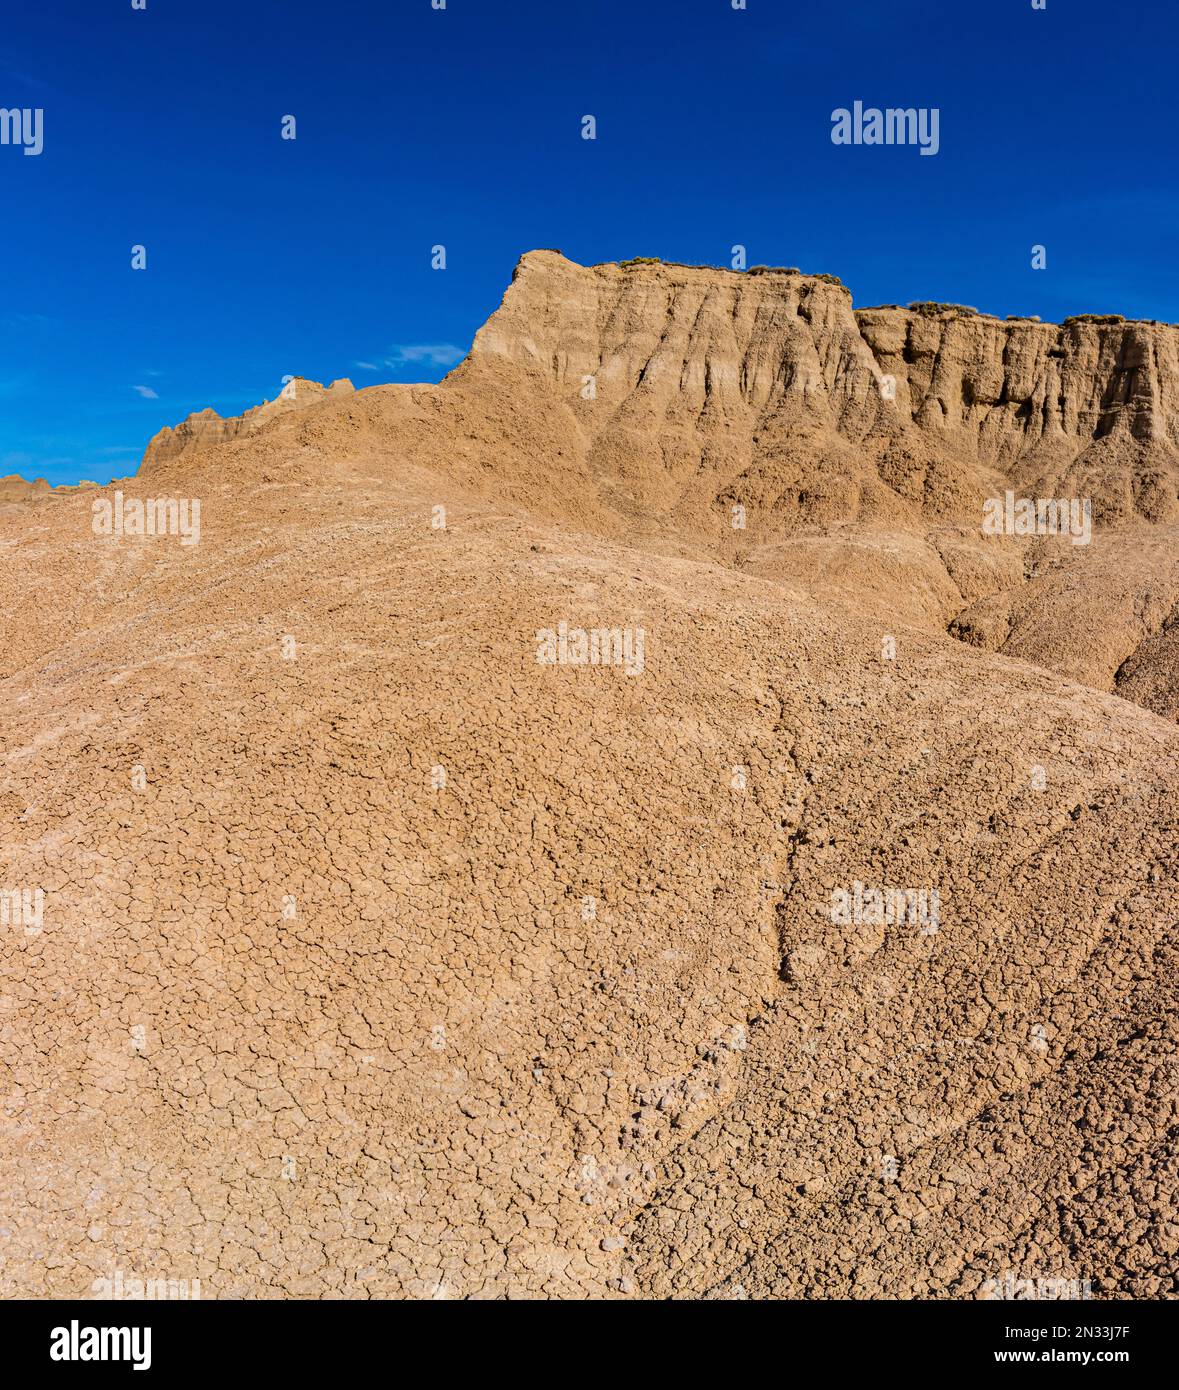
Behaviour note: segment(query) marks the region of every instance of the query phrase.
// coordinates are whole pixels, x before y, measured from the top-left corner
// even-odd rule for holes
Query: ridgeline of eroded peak
[[[591,441],[612,436],[625,452],[626,433],[659,431],[665,458],[682,451],[682,431],[736,445],[747,435],[752,458],[782,425],[807,435],[823,429],[842,441],[867,446],[902,440],[934,455],[954,454],[1048,486],[1068,472],[1074,487],[1089,473],[1101,474],[1098,520],[1120,520],[1137,513],[1153,521],[1179,517],[1179,326],[1083,314],[1058,325],[1025,318],[1000,319],[947,303],[854,309],[850,291],[833,276],[762,267],[744,272],[646,259],[584,267],[549,249],[522,255],[500,306],[479,330],[467,358],[438,389],[454,390],[488,367],[507,366],[552,389],[570,404]],[[147,470],[198,449],[260,433],[275,421],[354,393],[346,377],[327,386],[295,376],[277,397],[230,418],[207,407],[160,431],[147,443],[141,467]],[[45,489],[15,476],[3,479],[2,501],[32,500]]]
[[[773,270],[755,273],[651,262],[582,267],[549,250],[523,256],[501,306],[476,336],[473,355],[501,355],[574,386],[593,375],[598,393],[613,401],[641,389],[661,402],[677,396],[701,410],[739,404],[760,410],[793,399],[852,438],[908,420],[936,436],[953,430],[975,435],[982,452],[1010,458],[1042,440],[1074,441],[1082,447],[1110,435],[1179,448],[1179,327],[1155,322],[1112,322],[1081,316],[1059,326],[1026,319],[1003,320],[948,305],[854,310],[849,290],[832,277]],[[881,384],[890,376],[895,382],[895,398]]]

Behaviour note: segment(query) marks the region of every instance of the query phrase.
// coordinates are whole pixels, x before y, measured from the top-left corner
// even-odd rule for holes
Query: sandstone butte
[[[203,412],[152,439],[137,475],[100,490],[1,484],[4,712],[0,823],[4,1139],[0,1155],[0,1294],[83,1297],[104,1278],[199,1280],[202,1298],[983,1298],[1012,1278],[1088,1280],[1094,1297],[1162,1298],[1176,1292],[1176,931],[1179,907],[1179,328],[1157,323],[1004,321],[954,307],[860,309],[832,277],[635,263],[585,268],[543,250],[527,254],[468,356],[440,385],[293,384],[293,392],[234,421]],[[201,499],[201,543],[92,533],[92,503],[119,488],[129,497]],[[1090,498],[1092,539],[981,534],[984,500]],[[645,633],[644,669],[538,662],[536,633],[560,625]],[[831,909],[855,884],[937,892],[937,928]],[[15,889],[43,892],[41,920],[20,916]]]

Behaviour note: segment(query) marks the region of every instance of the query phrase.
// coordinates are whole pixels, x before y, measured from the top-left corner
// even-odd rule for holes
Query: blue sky
[[[554,246],[584,264],[639,255],[726,265],[734,243],[746,245],[750,261],[839,274],[860,304],[939,298],[1051,319],[1086,310],[1179,321],[1174,73],[1179,24],[1169,4],[1050,0],[1042,13],[1027,0],[808,3],[714,0],[452,0],[440,12],[427,0],[146,0],[9,0],[0,29],[0,106],[44,109],[44,151],[36,158],[0,145],[0,246],[5,271],[0,309],[0,473],[102,482],[133,472],[150,435],[205,405],[232,415],[278,392],[284,374],[373,382],[439,380],[498,302],[520,252]],[[836,147],[830,140],[832,110],[853,104],[939,108],[941,149],[935,158],[908,147]],[[447,270],[429,268],[433,244],[447,246]],[[132,245],[147,246],[147,270],[130,269]],[[1048,269],[1031,270],[1032,245],[1047,246]],[[581,139],[582,115],[597,117],[598,140]],[[286,114],[297,117],[297,140],[279,138]]]

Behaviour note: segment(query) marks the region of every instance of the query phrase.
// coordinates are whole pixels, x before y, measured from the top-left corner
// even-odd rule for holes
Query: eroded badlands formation
[[[528,254],[465,362],[440,386],[311,385],[232,422],[203,412],[153,440],[138,476],[105,489],[37,489],[7,479],[0,501],[3,696],[0,1293],[86,1297],[102,1278],[200,1280],[201,1297],[987,1297],[1012,1278],[1087,1281],[1095,1297],[1165,1297],[1176,1291],[1176,931],[1179,903],[1179,328],[1159,324],[1006,322],[954,309],[856,309],[829,278],[644,264],[581,268],[552,251]],[[1092,538],[982,535],[983,503],[1006,494],[1092,500]],[[93,503],[119,489],[129,498],[201,500],[201,540],[93,533]],[[538,631],[643,630],[643,668],[538,661]],[[936,923],[833,912],[834,895],[860,884],[936,895]]]

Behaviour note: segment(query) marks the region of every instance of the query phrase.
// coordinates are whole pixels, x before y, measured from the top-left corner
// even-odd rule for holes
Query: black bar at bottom
[[[739,1366],[755,1346],[761,1361],[772,1344],[784,1374],[805,1356],[808,1373],[929,1371],[988,1373],[1001,1381],[1015,1367],[1038,1367],[1084,1379],[1115,1366],[1153,1375],[1169,1367],[1174,1313],[1171,1303],[1037,1301],[936,1303],[780,1302],[721,1311],[713,1305],[696,1309],[690,1329],[679,1325],[675,1309],[648,1303],[639,1311],[603,1306],[574,1313],[586,1343],[551,1343],[552,1331],[566,1332],[565,1315],[544,1304],[516,1324],[518,1313],[474,1314],[404,1303],[347,1302],[0,1302],[0,1337],[9,1384],[22,1372],[125,1378],[288,1373],[304,1384],[310,1376],[370,1371],[387,1378],[412,1351],[416,1377],[429,1366],[448,1373],[461,1370],[467,1356],[474,1371],[518,1374],[533,1369],[550,1377],[580,1368],[602,1371],[604,1358],[630,1381],[648,1358],[665,1365],[704,1353]],[[733,1337],[757,1336],[757,1342],[731,1341]]]

